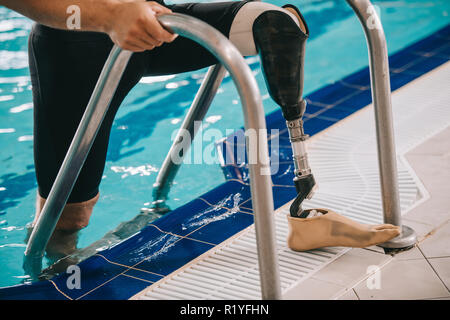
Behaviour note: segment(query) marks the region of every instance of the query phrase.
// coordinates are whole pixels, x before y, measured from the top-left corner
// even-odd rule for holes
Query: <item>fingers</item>
[[[125,2],[119,4],[114,11],[112,19],[113,23],[108,25],[107,32],[115,44],[119,45],[123,49],[135,52],[140,52],[153,49],[160,46],[164,43],[171,42],[178,36],[167,31],[159,22],[157,18],[158,15],[171,14],[171,10],[155,2]]]
[[[178,35],[172,33],[166,30],[159,22],[156,17],[160,15],[167,14],[171,14],[172,12],[171,10],[155,2],[151,2],[148,7],[152,11],[148,13],[152,16],[148,20],[148,24],[145,24],[145,29],[147,33],[148,33],[155,39],[162,42],[171,42],[175,40]]]

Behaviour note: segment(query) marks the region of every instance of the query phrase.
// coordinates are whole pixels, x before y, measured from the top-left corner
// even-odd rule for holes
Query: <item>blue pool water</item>
[[[143,79],[128,96],[118,114],[112,131],[107,161],[101,188],[101,198],[96,208],[90,224],[80,235],[79,247],[84,247],[98,239],[121,222],[132,219],[146,203],[151,201],[151,187],[162,162],[171,144],[170,137],[180,124],[197,90],[205,69],[195,72],[165,77]],[[31,21],[5,8],[0,8],[0,145],[1,149],[0,164],[0,287],[20,283],[25,275],[21,267],[27,223],[33,219],[36,188],[32,151],[32,114],[31,91],[27,59],[27,38],[31,25]],[[364,37],[358,21],[344,0],[323,1],[322,0],[291,1],[299,5],[309,24],[312,35],[307,48],[305,90],[306,94],[339,79],[367,65],[367,53]],[[392,1],[373,1],[379,8],[388,42],[389,53],[394,52],[450,23],[450,4],[447,0],[429,1]],[[182,167],[172,190],[169,205],[174,209],[225,181],[223,174],[218,164],[191,164]],[[243,118],[238,95],[230,79],[226,78],[206,117],[204,128],[216,128],[224,137],[229,129],[236,129],[242,126]],[[268,97],[257,59],[251,58],[247,60],[254,71],[264,99],[264,106],[267,114],[277,108]],[[203,141],[203,150],[213,141]],[[279,0],[270,2],[279,5],[285,4]]]

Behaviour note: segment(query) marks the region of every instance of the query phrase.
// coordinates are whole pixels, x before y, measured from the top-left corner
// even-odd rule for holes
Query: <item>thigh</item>
[[[179,36],[176,40],[171,43],[167,43],[153,50],[146,52],[147,67],[146,72],[147,75],[160,75],[178,73],[196,70],[217,63],[217,59],[204,48],[192,40]],[[170,5],[168,6],[173,12],[192,16],[201,20],[209,24],[228,37],[233,20],[239,10],[247,1],[233,1],[231,2],[199,3],[189,3]]]
[[[108,36],[100,34],[88,33],[74,33],[66,31],[52,29],[36,25],[31,33],[29,42],[30,72],[33,88],[34,114],[34,153],[36,174],[40,196],[47,198],[54,181],[84,112],[105,62],[113,45]],[[139,80],[142,75],[139,71],[143,69],[139,59],[141,55],[137,55],[132,58],[122,79],[92,148],[69,198],[69,202],[79,202],[89,200],[97,194],[105,163],[110,131],[116,110],[128,92]]]

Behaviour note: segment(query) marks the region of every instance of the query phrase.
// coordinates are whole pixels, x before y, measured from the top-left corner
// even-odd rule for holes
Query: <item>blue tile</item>
[[[133,278],[122,275],[117,277],[85,295],[79,300],[124,300],[128,299],[138,292],[143,290],[150,285],[150,283]]]
[[[228,212],[223,215],[217,218],[217,220],[213,221],[204,227],[195,232],[188,237],[198,240],[210,242],[210,243],[219,244],[230,237],[244,229],[253,223],[254,219],[253,215],[245,213],[237,212]]]
[[[354,112],[372,103],[371,90],[366,90],[360,92],[349,99],[345,100],[338,104],[333,107],[333,109],[338,110],[342,110],[352,112]]]
[[[428,57],[418,61],[407,68],[406,70],[410,72],[415,72],[419,74],[424,74],[447,62],[448,60],[449,59],[445,58],[434,55],[435,56]]]
[[[310,135],[311,136],[327,128],[336,122],[322,119],[315,118],[311,118],[304,121],[304,129],[305,133]]]
[[[391,91],[393,91],[401,87],[410,82],[418,77],[419,76],[415,75],[405,72],[401,73],[390,74],[392,75],[390,77]]]
[[[205,243],[184,238],[165,247],[151,255],[146,256],[136,267],[145,270],[159,274],[167,275],[178,269],[213,247],[213,246]]]
[[[345,97],[350,97],[357,93],[357,92],[361,90],[351,87],[347,86],[341,83],[335,83],[317,91],[307,96],[310,101],[314,103],[319,104],[333,105],[337,103],[341,100],[347,98]]]
[[[356,111],[349,108],[345,108],[333,107],[328,109],[326,109],[328,110],[320,114],[319,118],[321,117],[325,117],[337,119],[341,120],[348,116]]]
[[[81,278],[80,281],[80,289],[75,288],[71,289],[67,286],[68,279],[72,274],[63,273],[52,279],[52,280],[59,289],[67,295],[74,299],[76,299],[97,287],[102,285],[126,270],[126,267],[110,263],[98,256],[94,256],[78,264]]]
[[[139,246],[130,248],[129,250],[121,254],[116,256],[111,260],[117,263],[131,267],[136,267],[140,269],[142,268],[136,266],[146,259],[154,259],[177,243],[181,239],[181,237],[165,233],[160,233],[155,237],[146,239],[146,241]],[[148,228],[154,228],[153,226]]]
[[[229,181],[218,188],[203,195],[202,198],[209,202],[208,203],[228,208],[233,208],[237,206],[241,203],[247,200],[251,196],[250,191],[250,186],[236,181]],[[248,172],[246,169],[244,173]],[[246,176],[243,178],[246,180]]]
[[[160,275],[155,274],[144,270],[140,270],[139,268],[132,268],[134,269],[130,269],[124,273],[124,275],[137,278],[147,283],[147,285],[151,285],[151,283],[154,283],[164,278]]]
[[[209,212],[212,207],[208,204],[201,200],[197,199],[173,211],[161,218],[152,223],[163,231],[172,233],[176,235],[184,236],[189,233],[196,229],[195,225],[190,225],[186,223],[191,219],[193,215],[197,215],[204,212]],[[148,228],[152,228],[151,226]]]

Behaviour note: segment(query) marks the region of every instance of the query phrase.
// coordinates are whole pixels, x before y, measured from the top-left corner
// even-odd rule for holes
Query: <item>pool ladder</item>
[[[105,64],[81,121],[38,220],[32,232],[26,248],[24,260],[24,269],[35,280],[42,270],[42,260],[46,246],[54,230],[103,120],[119,82],[133,53],[114,46]],[[404,248],[413,245],[417,240],[413,229],[401,224],[401,219],[391,105],[389,71],[386,41],[381,23],[373,6],[369,0],[346,0],[355,12],[363,27],[368,45],[372,95],[375,113],[378,153],[384,221],[402,227],[402,235],[384,244],[384,248]],[[181,127],[191,133],[191,139],[195,137],[194,121],[202,121],[227,71],[234,81],[241,99],[244,114],[245,130],[266,130],[265,116],[259,89],[250,69],[239,52],[226,37],[209,25],[195,18],[180,14],[172,14],[158,17],[159,22],[169,30],[197,42],[211,52],[221,63],[210,67]],[[256,163],[249,163],[251,196],[253,204],[262,299],[281,299],[281,294],[274,224],[272,186],[270,172],[267,139],[267,135],[258,135],[259,156]],[[166,210],[164,203],[180,164],[172,163],[172,157],[179,149],[179,140],[175,139],[158,175],[154,188],[154,208],[142,210]]]

